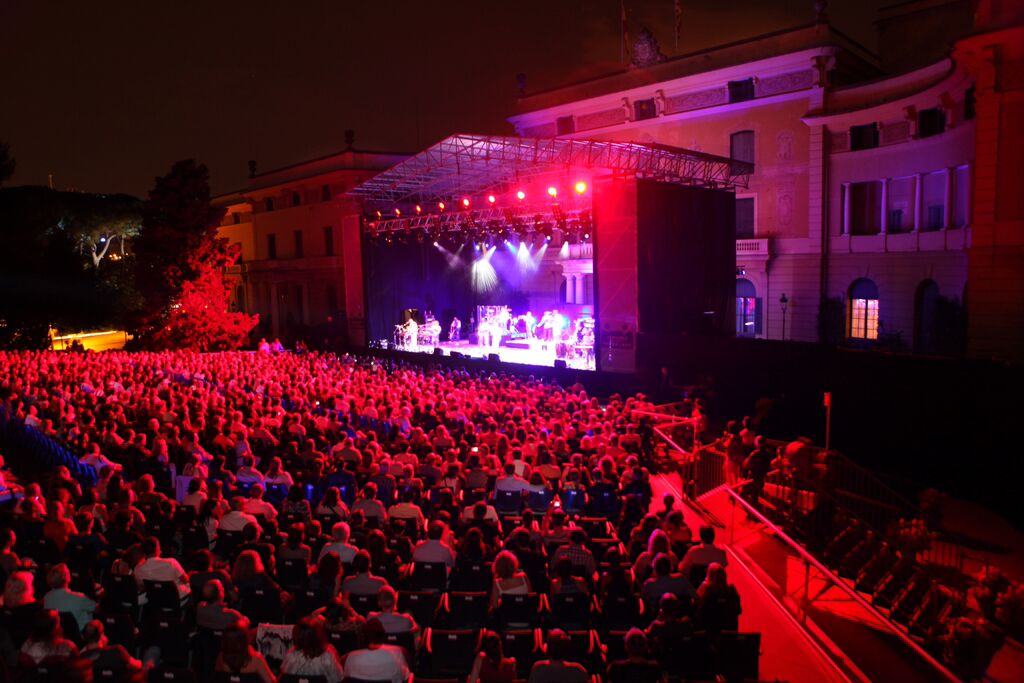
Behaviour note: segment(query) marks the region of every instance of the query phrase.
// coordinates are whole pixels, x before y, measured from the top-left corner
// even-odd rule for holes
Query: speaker
[[[438,356],[442,356],[444,355],[444,351],[443,349],[439,347],[435,347],[433,350],[433,355]]]
[[[500,362],[500,358],[499,354],[493,353],[487,355],[487,360],[492,363],[496,363]]]
[[[554,362],[554,369],[567,369],[567,362],[563,359],[556,359]]]

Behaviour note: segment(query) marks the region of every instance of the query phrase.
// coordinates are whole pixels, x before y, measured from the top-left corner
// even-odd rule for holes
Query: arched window
[[[913,344],[914,351],[918,353],[936,353],[939,349],[939,317],[940,291],[936,282],[930,278],[921,282],[917,288],[915,295],[915,330]]]
[[[737,279],[736,284],[736,328],[735,333],[737,337],[753,337],[761,333],[762,325],[762,310],[761,299],[757,297],[755,285],[747,279]]]
[[[879,308],[879,298],[877,286],[869,279],[862,278],[853,282],[848,291],[848,336],[852,339],[876,340],[878,336]]]
[[[735,160],[755,164],[755,135],[753,130],[745,130],[733,133],[730,137],[730,157]]]

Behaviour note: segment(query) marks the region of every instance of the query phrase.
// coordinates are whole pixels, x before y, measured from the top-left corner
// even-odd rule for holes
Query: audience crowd
[[[0,398],[8,415],[64,446],[96,474],[96,484],[83,487],[65,466],[48,473],[19,472],[25,487],[0,518],[0,679],[42,680],[219,680],[272,682],[406,681],[411,675],[489,681],[657,681],[692,670],[698,639],[709,651],[738,627],[741,599],[726,577],[727,558],[707,526],[695,538],[670,495],[656,503],[648,469],[652,430],[640,413],[653,409],[642,396],[596,400],[579,385],[566,388],[532,377],[442,369],[315,353],[175,353],[0,352]]]

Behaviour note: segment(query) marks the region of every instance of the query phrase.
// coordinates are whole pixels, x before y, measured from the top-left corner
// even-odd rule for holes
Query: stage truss
[[[454,198],[477,194],[561,169],[591,169],[622,177],[634,177],[709,188],[730,190],[746,187],[754,165],[727,158],[663,145],[559,138],[526,138],[459,134],[451,136],[355,187],[350,193],[363,199],[368,208],[391,213],[395,207],[431,206],[440,201],[452,203]],[[450,229],[458,227],[458,212],[430,216],[412,215],[374,222],[376,231],[428,229],[430,219],[437,219]],[[509,210],[494,208],[475,212],[474,222],[510,221]],[[552,208],[535,206],[514,211],[520,221],[542,210],[550,213]]]

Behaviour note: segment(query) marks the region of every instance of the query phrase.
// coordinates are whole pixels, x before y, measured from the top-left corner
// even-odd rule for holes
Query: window
[[[566,135],[575,133],[575,122],[573,116],[557,117],[556,124],[557,135]]]
[[[241,218],[240,214],[236,212],[232,214],[233,219],[233,223],[237,225],[241,223]]]
[[[653,98],[649,99],[639,100],[634,101],[634,120],[638,121],[655,118],[657,114],[655,102]]]
[[[964,165],[956,168],[954,177],[953,224],[951,227],[962,228],[966,226],[969,220],[970,194],[970,183],[969,166]]]
[[[945,111],[940,108],[931,108],[922,110],[918,112],[918,137],[923,138],[937,135],[943,132],[945,128]]]
[[[848,336],[852,339],[874,340],[878,338],[879,300],[877,287],[870,279],[858,279],[850,287],[848,294],[849,298],[848,317]]]
[[[875,235],[880,233],[881,203],[881,182],[877,181],[852,183],[847,186],[846,199],[848,205],[849,225],[844,226],[844,231],[851,235]]]
[[[303,258],[304,256],[303,234],[301,230],[296,230],[293,232],[294,240],[294,252],[295,258]]]
[[[325,256],[334,256],[334,249],[333,226],[324,226],[323,231],[325,248],[324,249]]]
[[[232,244],[232,248],[233,248],[237,254],[236,264],[240,264],[244,262],[243,253],[243,248],[241,242],[236,242]]]
[[[737,279],[736,284],[736,328],[735,333],[737,337],[753,337],[761,333],[762,305],[761,299],[756,296],[756,290],[752,282],[745,279]]]
[[[265,209],[268,213],[274,210],[274,201],[272,197],[266,198],[264,203],[265,205]]]
[[[747,239],[755,237],[754,197],[736,198],[736,239]]]
[[[277,258],[277,253],[276,234],[267,234],[267,258],[272,260]]]
[[[754,98],[755,94],[754,87],[754,83],[752,78],[741,80],[728,82],[729,101],[730,103],[746,101]]]
[[[753,164],[755,161],[755,142],[754,131],[746,130],[731,134],[730,139],[730,157],[733,159]]]
[[[976,112],[975,107],[976,101],[975,86],[971,85],[965,92],[964,107],[964,120],[970,120],[975,118]]]
[[[879,133],[877,123],[865,124],[867,125],[853,126],[850,129],[850,149],[854,151],[875,148],[879,146]]]
[[[945,225],[945,193],[946,175],[945,171],[941,171],[923,175],[922,201],[923,209],[923,221],[919,229],[929,231],[941,230]]]
[[[912,221],[915,196],[915,178],[911,177],[892,178],[888,181],[887,198],[887,232],[894,233],[909,231],[912,227]]]
[[[324,184],[321,189],[321,201],[330,201],[332,198],[332,193],[330,185]]]

